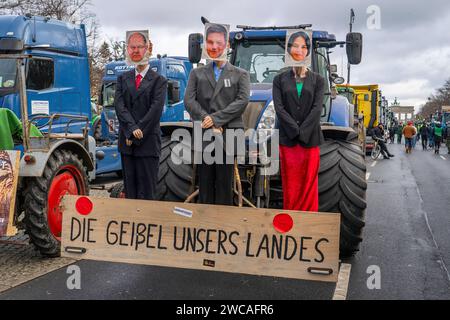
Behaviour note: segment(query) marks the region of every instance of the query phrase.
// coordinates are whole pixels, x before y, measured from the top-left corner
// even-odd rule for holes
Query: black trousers
[[[234,168],[234,164],[213,164],[209,165],[205,164],[201,164],[197,166],[198,173],[199,195],[199,202],[205,204],[233,205],[233,188]]]
[[[152,200],[156,199],[156,189],[159,164],[159,157],[138,157],[126,155],[121,155],[122,162],[123,174],[125,194],[127,199],[137,199]]]
[[[384,156],[388,157],[390,154],[384,141],[383,140],[379,140],[378,142],[381,148],[381,152]]]
[[[422,140],[422,144],[423,150],[426,150],[427,148],[428,137],[427,136],[422,136],[421,138]]]

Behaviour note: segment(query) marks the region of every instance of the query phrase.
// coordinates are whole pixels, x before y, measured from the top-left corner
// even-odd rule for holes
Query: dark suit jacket
[[[124,73],[118,77],[115,95],[115,107],[119,122],[119,137],[118,150],[123,154],[144,157],[153,156],[160,157],[161,141],[160,118],[161,117],[167,93],[167,80],[157,73],[149,69],[146,75],[142,80],[138,91],[136,90],[135,83],[135,71],[133,70]],[[137,129],[142,129],[144,138],[140,140],[133,138],[133,131]],[[125,138],[133,141],[132,147],[126,146]]]
[[[280,145],[292,146],[299,144],[304,147],[312,147],[320,145],[324,140],[320,125],[320,119],[322,111],[325,86],[324,78],[317,73],[308,70],[304,83],[300,99],[296,87],[295,75],[291,67],[290,69],[276,76],[273,82],[273,99],[279,125]]]
[[[249,101],[250,89],[250,80],[248,72],[227,62],[216,84],[213,67],[213,63],[195,69],[191,71],[184,99],[185,106],[193,121],[201,121],[208,115],[211,117],[216,127],[231,128],[244,128],[242,115]]]

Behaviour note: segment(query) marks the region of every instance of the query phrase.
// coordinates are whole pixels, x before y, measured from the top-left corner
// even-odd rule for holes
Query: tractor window
[[[54,61],[47,59],[30,59],[28,65],[27,79],[26,83],[27,85],[27,89],[34,90],[43,90],[51,88],[53,86],[54,78]]]
[[[284,68],[285,64],[284,48],[276,42],[257,41],[253,42],[241,42],[236,49],[234,65],[247,70],[250,74],[250,79],[251,83],[271,83],[276,75]]]
[[[181,65],[173,64],[169,64],[167,68],[168,68],[168,72],[172,73],[171,74],[171,76],[178,78],[183,76],[180,76],[185,74],[185,68]]]
[[[0,95],[8,94],[14,91],[14,89],[16,85],[16,76],[17,72],[16,65],[16,61],[13,59],[0,59]]]
[[[111,106],[115,105],[114,104],[115,93],[116,87],[116,83],[110,82],[112,83],[107,83],[104,85],[103,92],[103,101],[101,102],[104,107]]]

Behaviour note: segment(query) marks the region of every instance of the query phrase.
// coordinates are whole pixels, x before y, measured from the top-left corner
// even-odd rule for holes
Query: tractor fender
[[[352,135],[353,137],[353,135],[357,137],[357,133],[356,132],[353,128],[349,127],[334,126],[328,125],[322,125],[321,128],[323,134],[325,138],[325,139],[329,139],[348,140],[347,136]]]
[[[43,173],[46,165],[51,155],[57,150],[63,149],[72,151],[74,154],[78,155],[80,159],[82,159],[84,164],[87,168],[88,172],[94,170],[94,163],[89,151],[81,144],[75,140],[63,139],[51,144],[49,151],[41,151],[25,152],[20,161],[20,166],[19,175],[22,177],[40,177]],[[27,164],[24,159],[26,155],[34,156],[35,160],[33,164]],[[91,137],[89,137],[89,145],[91,150]]]
[[[181,122],[162,122],[160,123],[161,131],[163,132],[163,136],[171,135],[174,130],[183,128],[189,130],[189,131],[192,130],[193,126],[193,124],[191,121],[187,122],[183,122],[179,121]]]

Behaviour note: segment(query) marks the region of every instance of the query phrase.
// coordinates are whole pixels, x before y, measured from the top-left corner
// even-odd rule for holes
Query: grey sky
[[[387,99],[392,102],[396,96],[403,105],[415,105],[416,109],[439,87],[450,77],[450,2],[442,0],[416,1],[391,1],[385,0],[375,1],[362,1],[352,0],[330,1],[317,0],[313,1],[285,0],[270,1],[266,0],[226,0],[226,7],[212,6],[210,1],[185,1],[181,0],[161,1],[111,0],[93,0],[93,10],[96,14],[102,27],[102,37],[122,40],[125,36],[125,31],[133,29],[149,29],[154,48],[154,53],[166,53],[170,55],[187,55],[187,41],[189,33],[204,31],[199,16],[205,16],[214,22],[230,24],[233,30],[237,24],[264,26],[271,25],[291,25],[305,23],[312,23],[315,30],[325,30],[335,34],[339,40],[344,40],[348,31],[349,13],[350,8],[355,9],[356,17],[353,31],[363,33],[363,59],[360,65],[352,66],[351,84],[369,84],[378,83]],[[365,10],[373,4],[380,8],[381,30],[369,30],[366,23],[372,16]],[[343,77],[347,77],[345,49],[336,48],[331,60],[339,65],[339,72],[344,69]],[[345,63],[341,69],[341,60]]]

